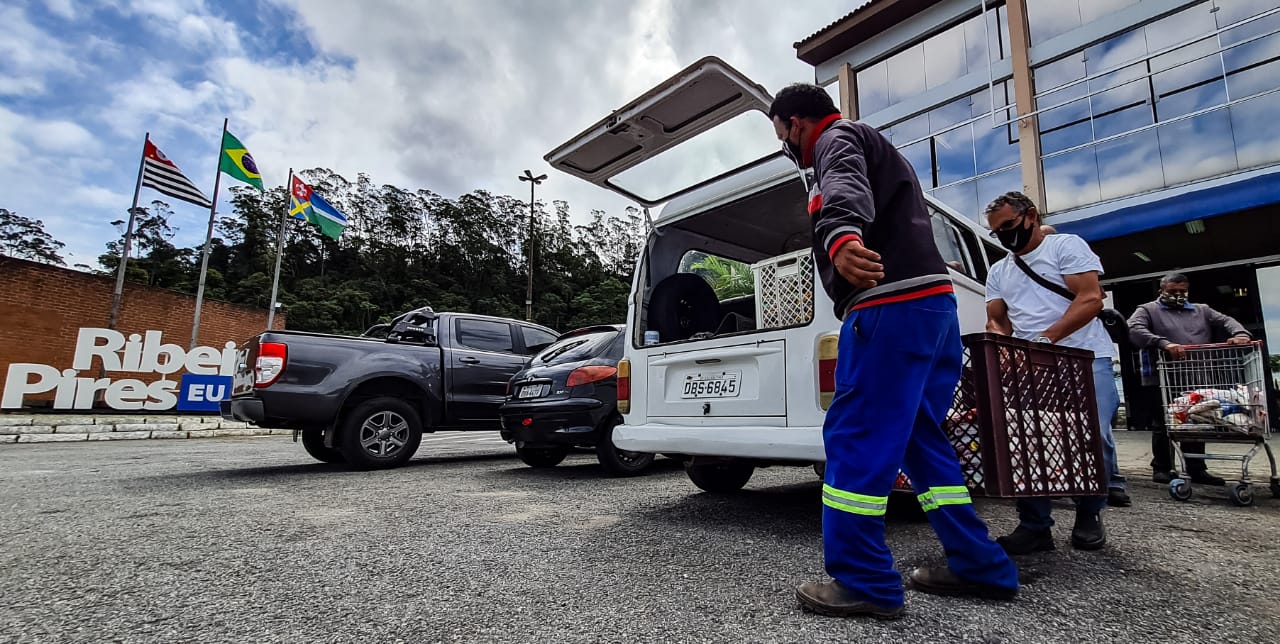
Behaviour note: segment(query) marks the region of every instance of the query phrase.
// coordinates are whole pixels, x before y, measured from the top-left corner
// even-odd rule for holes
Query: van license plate
[[[682,397],[686,399],[735,397],[739,395],[740,389],[739,385],[740,371],[705,374],[701,373],[687,376],[683,384]]]

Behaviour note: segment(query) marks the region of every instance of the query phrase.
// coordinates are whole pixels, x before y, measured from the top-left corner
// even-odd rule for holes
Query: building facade
[[[1080,234],[1097,250],[1107,270],[1104,282],[1116,307],[1126,314],[1153,297],[1159,276],[1174,269],[1190,275],[1193,299],[1233,315],[1280,354],[1280,81],[1280,8],[1275,0],[873,0],[795,45],[799,58],[813,65],[819,85],[838,84],[843,113],[880,128],[913,164],[925,189],[961,212],[979,218],[985,204],[1004,191],[1019,189],[1031,196],[1059,231]]]

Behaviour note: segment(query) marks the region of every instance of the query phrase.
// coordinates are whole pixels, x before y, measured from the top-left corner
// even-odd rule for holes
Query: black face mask
[[[802,168],[803,151],[801,146],[790,141],[791,128],[789,127],[786,140],[784,139],[782,148],[785,155],[795,163],[797,167]]]
[[[1022,251],[1031,241],[1033,229],[1020,225],[1008,230],[997,230],[995,233],[1002,246],[1014,253]]]

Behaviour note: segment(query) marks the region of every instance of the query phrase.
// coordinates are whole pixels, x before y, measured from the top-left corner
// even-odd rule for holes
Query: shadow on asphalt
[[[515,467],[487,472],[484,476],[499,478],[509,482],[513,481],[526,482],[556,480],[611,479],[594,457],[583,454],[571,456],[559,465],[549,468],[531,468],[517,460]],[[682,462],[664,457],[658,457],[649,469],[633,479],[643,479],[655,476],[670,475],[674,473],[683,473]],[[618,480],[628,480],[619,476]]]
[[[306,475],[310,476],[321,475],[356,475],[377,473],[379,470],[356,470],[341,464],[331,464],[319,462],[311,462],[291,465],[233,468],[183,473],[164,474],[146,477],[157,480],[227,479]],[[458,463],[466,463],[492,461],[508,461],[516,458],[513,453],[488,453],[418,458],[413,459],[403,466],[389,471],[405,470]]]
[[[786,526],[790,529],[821,530],[821,481],[796,484],[753,488],[727,493],[704,492],[688,483],[689,493],[674,502],[644,510],[642,514],[647,520],[693,527],[704,527],[709,523],[742,529],[764,528],[772,532],[776,526]],[[927,519],[913,496],[894,494],[890,498],[886,519],[890,525],[927,523]]]

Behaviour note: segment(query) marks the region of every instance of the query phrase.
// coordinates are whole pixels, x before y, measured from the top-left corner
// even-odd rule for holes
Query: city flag
[[[241,142],[229,132],[224,132],[222,144],[222,154],[220,162],[220,171],[232,177],[255,187],[261,191],[265,191],[260,173],[252,156]]]
[[[212,206],[211,201],[186,177],[175,163],[167,158],[148,138],[144,147],[142,185],[153,189],[168,196],[199,206],[207,208]]]
[[[318,227],[321,233],[335,240],[340,238],[347,224],[347,216],[331,205],[309,185],[295,175],[292,179],[289,214],[295,218],[310,222]]]

